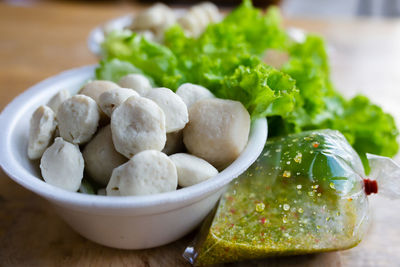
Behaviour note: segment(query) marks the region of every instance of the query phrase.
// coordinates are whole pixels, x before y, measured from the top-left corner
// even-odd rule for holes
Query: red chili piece
[[[365,194],[366,193],[368,195],[375,193],[375,194],[378,193],[378,185],[376,181],[377,180],[363,179],[364,183]]]

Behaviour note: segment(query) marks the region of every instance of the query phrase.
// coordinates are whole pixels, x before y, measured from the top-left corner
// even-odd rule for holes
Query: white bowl
[[[43,197],[52,203],[61,217],[74,229],[83,236],[95,242],[111,247],[127,249],[139,249],[155,247],[177,240],[195,228],[205,217],[216,203],[227,184],[247,169],[257,158],[263,149],[267,136],[267,124],[265,119],[258,119],[252,123],[249,141],[245,149],[236,161],[215,177],[199,184],[172,192],[145,196],[113,197],[90,195],[66,191],[46,183],[41,179],[37,161],[33,162],[27,158],[27,147],[30,116],[38,106],[47,102],[52,95],[64,88],[75,94],[86,81],[93,78],[95,66],[87,66],[81,68],[70,70],[43,81],[27,90],[12,101],[2,112],[0,116],[0,164],[4,171],[17,183]]]

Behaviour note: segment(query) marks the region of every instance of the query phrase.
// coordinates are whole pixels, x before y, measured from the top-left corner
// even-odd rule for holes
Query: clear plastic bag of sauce
[[[196,265],[203,265],[238,261],[271,256],[305,254],[346,249],[357,245],[361,240],[368,224],[368,194],[377,192],[377,181],[366,179],[360,158],[341,133],[331,130],[320,130],[291,135],[281,138],[269,140],[257,161],[243,174],[231,183],[222,197],[214,214],[205,221],[196,240],[185,250],[184,257]],[[398,198],[400,182],[400,167],[389,158],[368,155],[371,165],[371,174],[380,177],[383,173],[382,181],[378,180],[391,198]]]

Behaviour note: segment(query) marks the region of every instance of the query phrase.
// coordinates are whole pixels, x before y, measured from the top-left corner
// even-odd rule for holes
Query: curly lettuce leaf
[[[295,86],[295,82],[290,76],[286,75],[279,71],[263,64],[260,64],[255,67],[246,67],[242,66],[238,67],[232,75],[226,77],[223,82],[223,86],[217,91],[217,95],[230,99],[241,101],[245,103],[245,107],[251,112],[252,117],[262,117],[274,115],[280,115],[284,117],[288,115],[293,109],[295,105],[295,99],[298,91]]]
[[[386,113],[378,106],[370,102],[370,101],[367,97],[359,95],[344,104],[344,114],[335,118],[331,123],[331,127],[339,130],[343,133],[359,154],[364,155],[368,153],[376,154],[391,157],[397,153],[399,146],[396,139],[399,134],[392,116]]]
[[[156,84],[165,86],[167,87],[174,86],[181,77],[177,68],[177,58],[167,47],[147,40],[130,31],[115,31],[110,34],[102,44],[104,58],[106,59],[99,68],[104,69],[108,67],[107,65],[114,65],[118,67],[113,60],[118,59],[123,65],[128,66],[128,62],[131,66],[130,69],[134,68],[142,70],[141,72],[152,78]],[[106,78],[103,75],[104,70],[98,70],[97,73],[98,77]],[[109,67],[111,70],[113,67]]]
[[[100,67],[96,69],[96,76],[99,77],[104,80],[108,80],[112,81],[117,82],[124,76],[128,74],[134,73],[143,74],[141,70],[130,63],[126,61],[122,61],[118,59],[113,59],[109,61],[101,61],[100,63]]]
[[[296,105],[295,102],[298,92],[295,85],[295,81],[287,75],[263,63],[259,57],[268,47],[277,47],[286,41],[286,35],[281,26],[277,10],[270,10],[267,15],[252,6],[250,1],[245,1],[240,7],[229,15],[220,23],[209,25],[203,34],[197,39],[186,37],[181,27],[175,25],[166,32],[163,45],[150,42],[133,33],[127,31],[111,33],[103,44],[104,54],[105,59],[97,72],[97,77],[101,79],[119,75],[120,71],[110,71],[119,59],[119,64],[129,64],[129,69],[138,68],[145,74],[153,78],[156,84],[175,90],[183,83],[189,82],[205,86],[218,97],[232,99],[241,101],[248,110],[253,118],[269,115],[278,115],[287,117]]]
[[[155,84],[176,90],[181,83],[189,82],[203,85],[212,91],[217,97],[238,100],[242,102],[253,118],[267,116],[271,136],[316,129],[330,128],[342,131],[349,141],[362,157],[366,152],[380,155],[393,156],[399,149],[396,139],[399,133],[392,117],[366,98],[359,96],[351,100],[346,100],[336,90],[331,82],[328,58],[324,42],[319,36],[308,35],[304,42],[299,43],[291,40],[282,27],[278,10],[273,8],[264,13],[252,6],[251,1],[245,0],[239,7],[229,14],[219,23],[209,25],[201,36],[197,39],[186,36],[182,28],[176,24],[165,32],[164,45],[150,42],[129,31],[115,32],[108,36],[103,44],[104,59],[97,71],[97,78],[104,79],[117,80],[126,73],[141,72],[154,80]],[[262,61],[264,53],[269,49],[287,53],[288,59],[279,70],[272,68]]]
[[[291,45],[288,50],[290,57],[289,61],[282,67],[282,71],[288,74],[296,80],[296,85],[299,89],[300,98],[298,102],[299,104],[288,118],[284,119],[275,118],[272,122],[286,130],[285,133],[315,129],[329,128],[338,130],[342,132],[350,143],[360,155],[364,162],[366,153],[382,155],[391,157],[395,155],[399,148],[398,144],[396,140],[399,134],[392,116],[386,113],[379,107],[371,103],[369,99],[363,96],[358,96],[350,100],[344,99],[334,88],[330,78],[329,64],[324,42],[320,37],[309,35],[303,43],[296,43]]]

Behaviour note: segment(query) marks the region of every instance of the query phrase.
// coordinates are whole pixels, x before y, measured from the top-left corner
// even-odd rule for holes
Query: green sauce
[[[312,253],[350,248],[358,244],[361,240],[367,220],[367,202],[358,168],[359,158],[347,143],[342,135],[334,131],[319,131],[292,135],[282,139],[276,139],[269,141],[260,157],[244,174],[230,184],[222,198],[209,228],[203,229],[206,233],[204,238],[197,247],[198,251],[197,264],[210,264],[279,255],[290,255]]]

